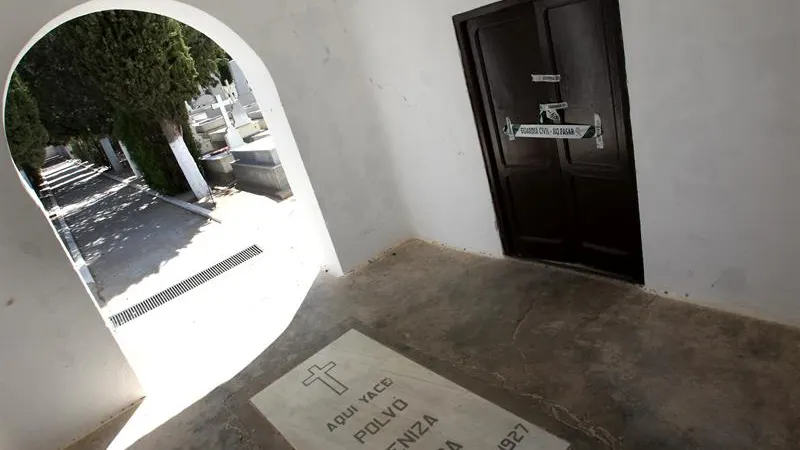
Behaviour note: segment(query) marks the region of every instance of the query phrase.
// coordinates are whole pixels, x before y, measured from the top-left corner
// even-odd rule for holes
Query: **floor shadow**
[[[59,186],[51,190],[58,202],[64,217],[98,285],[99,294],[104,301],[112,299],[143,279],[160,271],[162,264],[175,257],[209,221],[205,218],[168,204],[140,191],[101,176],[86,177],[81,169],[58,173]],[[65,178],[67,173],[72,174],[73,178]]]
[[[68,450],[104,450],[108,448],[120,432],[126,425],[142,404],[141,400],[125,410],[120,414],[106,422],[98,429],[70,446]]]
[[[479,384],[506,391],[527,401],[515,412],[527,420],[527,410],[542,410],[573,428],[596,436],[611,444],[592,448],[638,448],[676,450],[689,448],[774,449],[796,448],[796,406],[800,400],[797,375],[800,364],[800,330],[661,298],[641,291],[639,287],[536,264],[479,257],[413,241],[343,279],[319,276],[289,328],[242,372],[131,446],[138,449],[205,448],[291,450],[291,445],[278,435],[263,416],[248,419],[241,412],[250,407],[249,399],[290,368],[297,365],[325,332],[352,317],[414,352],[435,359]]]

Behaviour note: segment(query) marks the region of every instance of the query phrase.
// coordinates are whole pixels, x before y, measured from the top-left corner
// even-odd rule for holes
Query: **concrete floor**
[[[280,337],[241,372],[132,445],[138,449],[286,449],[290,447],[248,403],[254,394],[351,326],[361,327],[365,332],[526,419],[577,443],[579,448],[684,449],[800,449],[800,331],[657,297],[630,285],[530,263],[484,258],[413,241],[342,280],[319,275],[290,325]],[[128,418],[120,419],[75,445],[73,449],[104,448]]]

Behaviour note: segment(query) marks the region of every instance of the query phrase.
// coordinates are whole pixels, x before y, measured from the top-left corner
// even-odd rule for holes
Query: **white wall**
[[[452,20],[454,15],[491,2],[483,0],[427,0],[385,1],[363,0],[348,3],[347,9],[362,71],[358,80],[374,105],[374,114],[382,120],[385,134],[384,145],[390,152],[401,195],[405,202],[414,236],[475,252],[498,256],[502,254],[487,178],[468,95]]]
[[[800,278],[795,274],[800,254],[800,187],[800,87],[800,3],[795,0],[692,0],[624,0],[622,14],[642,220],[646,282],[653,289],[696,301],[800,325]]]
[[[398,187],[397,170],[389,152],[388,124],[381,120],[375,98],[370,90],[356,36],[349,14],[355,3],[351,1],[342,2],[305,0],[288,2],[275,0],[254,3],[263,14],[253,14],[249,7],[235,13],[227,4],[211,0],[192,2],[221,19],[238,32],[264,60],[277,86],[295,138],[344,271],[350,270],[388,247],[412,236],[407,210]],[[243,68],[255,92],[259,93],[252,76]]]
[[[8,167],[7,161],[3,161],[0,179],[0,201],[4,212],[0,216],[0,340],[0,442],[2,449],[55,449],[92,430],[102,421],[142,396],[138,382],[97,311],[43,214]]]
[[[787,323],[800,324],[800,277],[792,276],[800,254],[800,201],[796,200],[800,175],[800,66],[800,4],[795,0],[714,0],[694,1],[621,0],[621,5],[642,221],[647,288],[689,300]],[[491,254],[501,253],[486,178],[452,25],[452,16],[491,2],[480,0],[357,1],[351,12],[365,71],[382,120],[395,126],[387,127],[391,152],[415,236]]]

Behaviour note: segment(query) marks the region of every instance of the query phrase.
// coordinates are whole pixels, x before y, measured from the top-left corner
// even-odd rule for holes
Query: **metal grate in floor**
[[[264,252],[256,244],[214,265],[139,303],[111,316],[109,320],[115,327],[119,327],[188,292],[232,269]]]

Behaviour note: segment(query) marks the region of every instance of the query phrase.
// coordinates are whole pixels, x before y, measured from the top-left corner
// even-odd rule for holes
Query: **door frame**
[[[488,121],[481,94],[477,71],[478,67],[472,53],[467,25],[470,20],[511,7],[526,3],[536,4],[536,0],[503,0],[452,16],[463,69],[487,174],[501,242],[504,254],[514,256],[513,238],[510,234],[512,229],[506,218],[507,208],[497,174],[497,167],[490,137],[491,125]],[[620,81],[620,89],[621,105],[615,105],[616,112],[621,115],[624,126],[623,140],[620,144],[627,148],[635,198],[635,217],[639,227],[638,239],[640,251],[638,260],[640,268],[632,278],[614,274],[609,275],[629,280],[640,284],[644,284],[643,255],[643,248],[641,236],[641,224],[638,189],[630,115],[630,107],[621,20],[618,0],[602,0],[607,2],[613,11],[605,11],[603,17],[616,47],[615,51],[617,60],[612,67],[612,75]],[[571,267],[575,265],[566,264]]]

